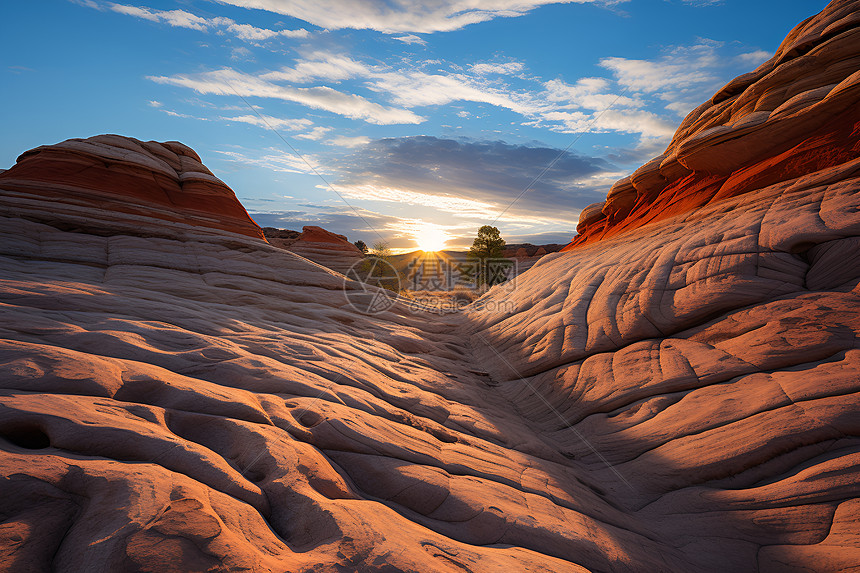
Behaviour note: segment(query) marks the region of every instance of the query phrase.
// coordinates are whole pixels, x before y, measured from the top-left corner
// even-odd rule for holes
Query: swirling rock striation
[[[605,202],[590,205],[581,212],[577,232],[567,250],[748,192],[850,162],[860,153],[860,1],[832,1],[821,13],[799,24],[785,39],[772,58],[752,72],[737,77],[685,118],[665,152],[618,182],[609,191]]]
[[[101,135],[85,139],[72,139],[53,145],[39,147],[22,154],[12,168],[0,174],[0,188],[6,194],[17,193],[23,196],[38,197],[83,210],[94,208],[112,212],[117,216],[141,216],[223,230],[263,239],[262,230],[249,216],[230,188],[203,166],[198,155],[190,148],[178,142],[144,142],[131,138],[114,135]]]

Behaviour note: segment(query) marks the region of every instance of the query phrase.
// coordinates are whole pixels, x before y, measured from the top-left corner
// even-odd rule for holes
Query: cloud
[[[555,131],[565,133],[594,132],[603,132],[610,131],[634,134],[639,134],[644,138],[656,138],[668,143],[676,129],[676,125],[663,119],[651,112],[639,110],[622,110],[611,109],[601,112],[588,114],[580,112],[570,112],[562,111],[545,113],[543,119],[559,123],[551,128]]]
[[[644,60],[609,57],[600,60],[600,65],[612,73],[618,85],[627,93],[641,95],[645,94],[663,101],[665,109],[683,116],[693,109],[725,83],[726,67],[739,64],[746,66],[766,54],[760,51],[727,58],[723,42],[702,38],[690,46],[676,46],[669,49],[659,58],[654,60]]]
[[[427,33],[456,30],[471,24],[487,21],[501,17],[519,17],[542,5],[566,3],[585,3],[598,0],[494,0],[482,3],[465,0],[439,0],[432,2],[417,0],[401,0],[397,2],[380,2],[372,0],[220,0],[221,3],[247,8],[264,10],[300,19],[325,29],[370,29],[387,33]]]
[[[201,94],[226,95],[240,95],[244,97],[259,97],[279,99],[298,103],[315,109],[319,109],[354,119],[360,119],[370,123],[382,125],[395,124],[415,124],[423,122],[424,118],[408,110],[388,107],[372,102],[358,95],[344,93],[325,86],[306,88],[302,87],[282,86],[255,76],[247,74],[228,68],[195,74],[168,76],[150,76],[146,79],[159,83],[189,88]]]
[[[642,108],[646,103],[640,98],[633,98],[612,92],[611,82],[604,78],[589,77],[580,79],[574,84],[568,84],[562,80],[558,79],[548,81],[544,85],[546,89],[546,97],[548,101],[558,103],[561,107],[574,109],[582,108],[602,111],[611,107]]]
[[[727,66],[740,66],[743,60],[764,57],[760,51],[728,57],[723,43],[701,38],[694,45],[669,47],[660,57],[650,60],[607,57],[598,61],[611,77],[584,77],[571,83],[559,78],[547,81],[518,74],[525,68],[521,62],[480,62],[464,67],[449,65],[447,70],[440,68],[445,62],[430,60],[391,65],[365,62],[347,55],[321,51],[307,51],[291,65],[253,75],[228,68],[193,74],[149,77],[154,81],[193,89],[202,94],[230,95],[237,92],[244,97],[262,97],[279,99],[378,125],[419,124],[426,120],[415,109],[444,106],[456,102],[472,102],[508,110],[523,117],[522,125],[547,128],[562,133],[611,132],[639,135],[638,150],[667,144],[674,132],[677,119],[672,116],[686,114],[723,84]],[[459,117],[469,117],[469,111],[460,109]]]
[[[499,141],[476,141],[444,139],[426,136],[379,140],[367,145],[338,166],[341,174],[336,188],[356,199],[403,203],[429,208],[460,218],[492,220],[521,195],[523,196],[504,218],[509,221],[575,221],[581,208],[604,197],[607,189],[594,184],[596,179],[603,183],[605,173],[617,174],[617,169],[603,160],[569,153],[562,156],[549,171],[524,194],[524,190],[543,169],[559,155],[560,150],[548,147],[515,145]]]
[[[163,103],[160,102],[155,100],[149,100],[148,105],[155,108],[159,108],[163,107]]]
[[[392,38],[406,44],[411,44],[426,45],[427,42],[419,36],[412,34],[401,36]]]
[[[313,128],[310,132],[294,135],[298,138],[316,141],[322,139],[325,135],[327,133],[334,129],[330,127],[318,126]]]
[[[252,52],[247,48],[240,46],[231,48],[231,60],[235,61],[246,60],[252,60]]]
[[[523,115],[536,114],[544,105],[529,94],[515,91],[504,85],[495,86],[481,79],[457,73],[445,74],[440,73],[432,74],[417,70],[397,70],[373,73],[367,84],[370,89],[385,94],[396,104],[408,108],[421,106],[442,105],[457,101],[468,101],[488,104],[507,109]]]
[[[643,138],[670,138],[675,129],[672,123],[661,119],[654,113],[638,110],[647,104],[641,97],[621,94],[617,81],[604,78],[583,78],[571,85],[559,79],[535,84],[535,90],[513,89],[503,81],[504,75],[516,74],[524,68],[521,62],[478,63],[468,67],[471,73],[438,71],[433,73],[422,70],[432,62],[425,62],[399,69],[380,65],[370,65],[344,55],[313,51],[291,66],[261,75],[259,79],[271,82],[307,83],[317,81],[340,82],[348,80],[358,81],[396,106],[408,110],[422,107],[441,106],[456,102],[475,102],[510,110],[525,117],[528,121],[525,125],[548,126],[556,131],[569,132],[586,130],[599,132],[612,131],[641,134]],[[599,115],[610,107],[625,110]],[[567,110],[592,110],[592,113],[574,113]],[[463,110],[458,116],[468,117],[470,112]],[[537,82],[533,78],[524,81]]]
[[[161,109],[162,112],[172,117],[187,119],[192,119],[202,121],[209,121],[209,118],[200,117],[178,112],[171,110],[165,109]]]
[[[282,151],[276,148],[268,148],[256,156],[244,151],[218,150],[214,151],[230,161],[244,167],[257,167],[279,172],[303,174],[314,174],[314,170],[307,164],[312,165],[319,174],[323,172],[314,156],[306,155],[302,158]]]
[[[326,143],[337,146],[351,148],[356,148],[364,146],[371,142],[371,138],[364,136],[357,136],[353,137],[345,136],[337,136],[329,139]]]
[[[261,127],[277,129],[285,129],[291,131],[298,131],[307,129],[314,125],[312,121],[303,118],[299,119],[284,119],[263,115],[262,117],[255,115],[244,115],[233,117],[222,117],[218,119],[226,121],[245,123]]]
[[[339,81],[360,77],[372,76],[375,72],[372,67],[343,55],[324,52],[313,52],[300,61],[293,67],[283,67],[277,71],[266,73],[260,76],[262,80],[277,82],[306,83],[318,80]]]
[[[280,36],[291,38],[304,38],[308,37],[310,33],[305,29],[273,31],[275,30],[257,28],[248,24],[240,24],[232,23],[227,26],[227,30],[232,33],[238,38],[243,40],[258,41],[268,40],[275,37]]]
[[[525,66],[519,62],[508,62],[506,63],[481,63],[470,66],[470,70],[474,73],[481,75],[496,74],[507,75],[522,71]]]
[[[103,7],[93,0],[70,0],[72,3],[86,7],[98,10],[103,10]]]
[[[493,85],[485,79],[457,73],[428,73],[419,69],[421,65],[400,69],[377,65],[369,65],[343,55],[324,52],[314,52],[307,55],[292,67],[284,67],[279,70],[262,74],[259,79],[271,82],[286,82],[300,84],[318,81],[339,82],[347,80],[362,79],[370,90],[386,95],[396,105],[408,108],[435,105],[442,105],[455,101],[469,101],[485,103],[513,110],[519,113],[530,113],[538,107],[534,102],[530,102],[528,96],[514,92],[506,85]],[[499,73],[503,70],[514,71],[522,68],[522,64],[512,62],[507,64],[478,64]]]
[[[774,53],[762,50],[757,50],[750,52],[741,54],[737,56],[737,59],[740,63],[748,65],[759,65],[772,57]]]
[[[206,19],[202,18],[183,10],[172,10],[168,11],[152,10],[147,8],[116,4],[110,4],[109,8],[115,12],[148,20],[150,21],[166,23],[171,26],[191,29],[199,31],[205,31],[209,28],[209,23]]]
[[[248,24],[240,24],[228,18],[222,17],[217,17],[210,19],[203,18],[181,9],[171,10],[159,10],[142,7],[112,3],[108,3],[107,8],[114,12],[162,24],[204,32],[211,30],[223,30],[244,41],[265,41],[276,37],[299,38],[305,38],[309,36],[309,32],[303,28],[295,30],[273,30],[255,27]],[[92,0],[76,0],[75,3],[92,8],[102,10],[103,6]]]
[[[700,46],[701,49],[695,49],[697,56],[692,58],[683,58],[676,54],[655,61],[627,59],[618,57],[609,57],[601,60],[599,65],[613,72],[620,85],[638,92],[651,93],[662,91],[668,88],[676,89],[713,81],[717,79],[710,70],[716,63],[716,52],[709,46]]]

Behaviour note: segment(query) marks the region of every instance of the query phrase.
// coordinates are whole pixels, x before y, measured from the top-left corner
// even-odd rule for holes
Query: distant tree
[[[358,240],[353,243],[357,249],[358,248],[363,254],[368,254],[368,248],[366,244],[366,243],[361,240]]]
[[[477,235],[469,252],[469,259],[476,263],[476,282],[480,285],[487,285],[492,286],[507,280],[506,272],[513,263],[503,257],[506,242],[500,235],[499,229],[488,224],[479,228]]]
[[[490,225],[485,225],[479,228],[477,235],[470,250],[470,256],[475,259],[502,258],[506,243],[505,240],[501,238],[499,229]]]
[[[368,256],[362,263],[361,268],[367,277],[366,282],[373,284],[394,292],[400,292],[402,280],[400,274],[391,263],[391,251],[387,242],[383,240],[380,240],[375,242],[369,251]]]
[[[384,260],[388,260],[391,256],[391,252],[389,246],[387,242],[383,240],[379,240],[374,243],[370,253],[373,256]]]

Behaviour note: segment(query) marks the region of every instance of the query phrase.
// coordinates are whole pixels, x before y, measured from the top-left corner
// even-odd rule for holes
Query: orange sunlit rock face
[[[852,161],[860,154],[860,30],[856,14],[857,2],[837,2],[830,4],[818,15],[798,25],[785,40],[772,58],[754,71],[733,80],[683,121],[665,152],[613,186],[604,203],[591,205],[582,211],[577,229],[578,235],[564,250],[597,241],[697,209],[709,204],[781,182],[785,182]]]
[[[230,188],[211,173],[192,149],[178,142],[143,142],[130,138],[112,135],[104,135],[85,139],[71,139],[55,145],[44,146],[25,152],[11,169],[0,174],[0,189],[50,199],[64,204],[101,209],[228,231],[262,239],[262,230],[249,216]]]

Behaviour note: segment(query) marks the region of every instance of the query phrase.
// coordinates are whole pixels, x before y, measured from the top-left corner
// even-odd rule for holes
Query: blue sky
[[[45,0],[7,2],[0,54],[4,137],[0,143],[0,166],[8,168],[25,149],[76,137],[115,132],[144,140],[178,140],[195,148],[212,171],[231,186],[259,225],[295,229],[313,223],[371,244],[383,238],[395,249],[412,250],[419,235],[444,236],[449,247],[468,246],[479,225],[496,224],[509,242],[568,242],[573,235],[580,209],[603,198],[611,183],[662,152],[682,118],[730,79],[766,61],[793,26],[824,8],[824,1],[656,0],[553,2],[542,0],[386,0],[190,0],[162,1]]]

